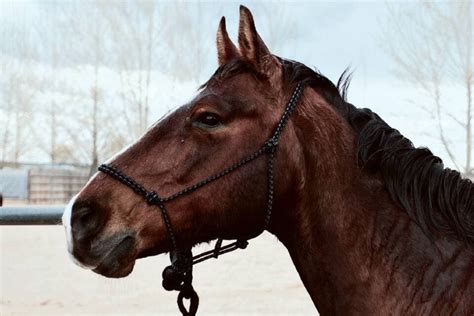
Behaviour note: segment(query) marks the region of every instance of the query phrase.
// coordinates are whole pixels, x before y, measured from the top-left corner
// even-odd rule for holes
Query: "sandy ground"
[[[176,303],[176,293],[166,292],[161,286],[161,271],[168,263],[168,259],[165,255],[138,260],[133,272],[129,277],[122,279],[108,279],[74,265],[67,256],[64,233],[61,226],[38,227],[28,226],[0,227],[1,258],[0,263],[0,312],[2,316],[15,315],[179,315]],[[211,260],[195,267],[194,286],[200,296],[199,315],[313,315],[317,314],[309,296],[305,290],[286,250],[272,235],[265,234],[250,242],[248,249],[228,254],[216,260]],[[205,245],[198,249],[203,250],[210,246]]]

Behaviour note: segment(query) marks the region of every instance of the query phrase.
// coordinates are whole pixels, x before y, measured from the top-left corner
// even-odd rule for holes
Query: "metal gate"
[[[64,205],[56,205],[52,206],[8,206],[0,207],[0,225],[61,225],[61,217],[65,207]]]

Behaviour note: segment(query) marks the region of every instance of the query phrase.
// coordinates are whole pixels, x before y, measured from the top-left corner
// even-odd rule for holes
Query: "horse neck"
[[[345,313],[357,311],[365,313],[384,314],[398,311],[402,314],[418,311],[422,303],[425,309],[454,308],[465,303],[462,297],[472,297],[474,290],[472,275],[474,268],[474,251],[463,251],[462,244],[444,240],[436,242],[427,237],[408,215],[394,204],[378,177],[362,173],[356,164],[355,134],[348,124],[322,98],[310,89],[294,119],[295,125],[305,129],[295,132],[299,137],[300,150],[303,158],[297,176],[298,188],[293,195],[280,203],[283,207],[275,213],[272,231],[287,247],[302,280],[320,313]],[[457,306],[446,304],[447,300],[455,300]]]

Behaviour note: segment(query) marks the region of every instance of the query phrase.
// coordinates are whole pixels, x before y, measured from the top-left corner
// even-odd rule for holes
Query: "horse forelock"
[[[235,58],[217,68],[213,75],[205,83],[200,86],[200,89],[204,89],[215,84],[218,84],[224,80],[237,75],[241,74],[246,73],[250,74],[258,79],[265,79],[265,76],[256,70],[254,66],[248,61],[244,59],[240,58]]]

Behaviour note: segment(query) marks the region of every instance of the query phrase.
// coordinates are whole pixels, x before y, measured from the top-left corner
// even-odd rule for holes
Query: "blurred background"
[[[238,23],[239,3],[248,6],[253,13],[259,33],[274,54],[315,67],[335,83],[346,66],[355,71],[347,100],[359,107],[369,107],[418,146],[428,147],[451,168],[458,170],[467,177],[474,177],[472,102],[473,74],[473,6],[471,1],[93,1],[52,1],[0,1],[0,188],[4,205],[33,204],[62,204],[78,191],[100,163],[137,138],[154,122],[193,97],[199,85],[207,80],[217,68],[215,36],[220,16],[226,15],[228,32],[236,41]],[[160,271],[167,264],[165,256],[140,260],[133,275],[123,280],[107,280],[75,267],[68,261],[62,229],[58,227],[1,227],[1,288],[0,315],[69,314],[73,315],[124,314],[176,314],[175,297],[160,288]],[[243,253],[234,254],[196,270],[196,286],[203,294],[200,310],[204,314],[314,314],[315,310],[284,248],[271,236],[266,235]],[[230,271],[230,276],[210,280],[215,273],[223,275]]]

